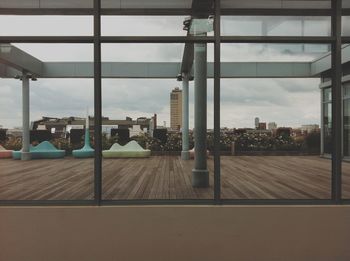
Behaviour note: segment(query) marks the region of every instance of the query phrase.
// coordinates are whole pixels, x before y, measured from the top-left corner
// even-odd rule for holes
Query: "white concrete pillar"
[[[24,160],[30,160],[31,158],[30,151],[30,92],[29,79],[30,77],[25,73],[23,73],[22,78],[22,131],[23,129],[22,136],[22,148],[21,159]]]

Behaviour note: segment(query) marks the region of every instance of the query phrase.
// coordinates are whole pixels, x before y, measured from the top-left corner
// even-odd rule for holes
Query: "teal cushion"
[[[53,145],[49,142],[45,141],[36,146],[30,146],[30,151],[32,160],[33,159],[53,159],[62,158],[66,155],[64,150],[59,150]],[[13,159],[21,159],[21,157],[22,151],[13,151],[12,153]]]
[[[73,150],[73,152],[72,153],[73,157],[78,158],[90,158],[94,157],[94,149],[87,145],[85,146],[81,149],[77,150]]]

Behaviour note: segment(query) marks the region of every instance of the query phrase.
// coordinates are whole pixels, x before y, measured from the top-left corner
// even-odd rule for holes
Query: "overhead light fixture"
[[[37,77],[34,75],[30,74],[18,75],[18,74],[14,76],[14,79],[17,79],[22,80],[23,78],[24,77],[25,77],[32,80],[33,81],[37,81]]]
[[[186,17],[184,21],[183,22],[183,30],[188,31],[190,30],[191,25],[192,21],[192,17]]]
[[[177,81],[182,81],[183,77],[182,79],[182,74],[178,74],[177,77]]]

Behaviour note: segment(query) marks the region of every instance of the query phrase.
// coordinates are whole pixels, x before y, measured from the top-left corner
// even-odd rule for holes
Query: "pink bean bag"
[[[7,150],[3,147],[0,145],[0,159],[3,158],[1,159],[6,158],[12,158],[12,150]]]
[[[194,148],[189,151],[190,153],[190,159],[194,159],[195,155],[195,150],[194,152],[195,148]],[[207,150],[207,157],[209,157],[209,150]]]

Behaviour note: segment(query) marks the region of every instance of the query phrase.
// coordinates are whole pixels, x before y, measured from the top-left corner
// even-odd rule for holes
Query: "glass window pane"
[[[46,8],[50,9],[55,8],[84,8],[82,9],[89,8],[93,8],[93,0],[83,0],[85,1],[77,0],[63,0],[59,1],[53,0],[39,0],[41,1],[29,0],[24,1],[22,0],[7,0],[5,1],[1,1],[0,6],[0,8]]]
[[[330,17],[320,16],[313,17],[303,16],[222,16],[221,29],[222,27],[222,35],[243,36],[330,36],[331,32],[331,21]]]
[[[106,63],[104,71],[107,79],[103,79],[102,93],[103,121],[103,198],[108,200],[163,199],[213,199],[213,161],[211,155],[206,159],[209,178],[209,186],[202,188],[194,187],[192,183],[192,171],[195,167],[195,159],[185,160],[181,159],[182,145],[182,119],[184,115],[182,108],[183,100],[183,83],[176,80],[180,70],[185,44],[102,44],[102,60]],[[189,150],[194,149],[194,88],[193,81],[189,82],[189,132],[188,139]],[[213,80],[209,79],[207,89],[207,111],[207,129],[212,130],[212,97]],[[211,43],[207,48],[207,59],[212,61],[213,47]],[[212,75],[212,69],[208,69],[208,75]]]
[[[183,29],[184,16],[102,16],[101,24],[102,36],[117,36],[119,35],[124,36],[184,36],[188,33]]]
[[[323,90],[323,140],[323,154],[331,155],[332,145],[332,112],[331,89],[332,88],[328,87],[324,89]]]
[[[343,16],[342,19],[342,36],[350,36],[350,16]]]
[[[260,1],[252,0],[247,0],[243,1],[239,0],[222,0],[222,5],[221,3],[222,8],[233,8],[242,9],[248,8],[271,9],[284,9],[288,8],[297,9],[327,9],[331,7],[331,0],[304,0],[300,1],[290,0],[258,0]]]
[[[221,149],[223,155],[221,159],[221,183],[222,198],[229,199],[331,199],[331,163],[330,156],[331,151],[323,148],[326,134],[330,136],[331,118],[330,89],[321,89],[320,80],[325,72],[331,68],[329,46],[282,44],[277,45],[233,44],[223,44],[221,55],[222,60],[221,69],[224,77],[221,81]]]
[[[224,43],[221,49],[222,54],[221,58],[223,62],[252,62],[256,61],[267,62],[310,62],[315,60],[327,54],[331,49],[330,45],[324,44],[242,44],[228,44]]]
[[[221,161],[222,198],[228,199],[329,199],[331,188],[331,162],[328,156],[320,157],[321,138],[320,117],[320,92],[317,79],[224,79],[222,83],[221,116],[221,147],[223,155]]]
[[[21,73],[11,74],[13,69],[7,68],[7,74],[2,75],[0,93],[0,146],[0,157],[7,157],[0,160],[0,200],[93,200],[94,161],[93,156],[93,141],[94,90],[92,76],[92,58],[93,46],[89,44],[75,46],[74,44],[61,45],[57,44],[19,44],[10,46],[12,51],[5,57],[18,63],[29,71],[29,89],[24,84],[26,79],[13,79],[21,77]],[[23,154],[21,150],[24,133],[29,137],[29,153],[31,160],[21,160]],[[23,116],[22,111],[22,97],[27,97],[29,108]],[[23,117],[29,121],[29,131],[23,128],[22,121]],[[10,56],[21,52],[25,63],[17,57]],[[79,47],[85,52],[76,52]],[[29,91],[28,97],[26,91],[22,93],[22,89]],[[86,63],[79,63],[82,59]],[[90,128],[86,128],[88,122]],[[29,118],[25,117],[28,112]]]
[[[344,155],[342,167],[342,171],[343,175],[342,174],[343,194],[343,198],[350,199],[350,99],[349,95],[350,87],[350,82],[348,81],[347,81],[343,83],[344,96],[343,103],[343,125],[344,123],[343,132],[343,155]]]
[[[0,15],[0,23],[7,26],[0,26],[0,36],[89,36],[93,35],[93,16],[36,16],[30,15],[26,16],[10,15]]]

